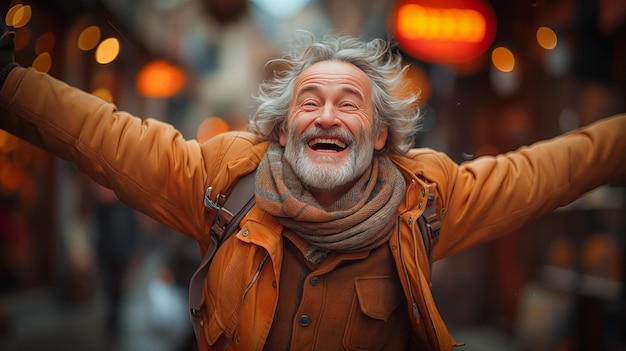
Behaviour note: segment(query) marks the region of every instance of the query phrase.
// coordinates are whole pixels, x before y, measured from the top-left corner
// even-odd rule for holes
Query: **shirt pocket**
[[[394,333],[395,323],[389,323],[392,318],[399,318],[394,315],[404,300],[399,282],[395,276],[368,276],[355,278],[355,293],[352,303],[344,337],[344,346],[349,350],[370,350],[383,348],[388,343],[389,339]]]

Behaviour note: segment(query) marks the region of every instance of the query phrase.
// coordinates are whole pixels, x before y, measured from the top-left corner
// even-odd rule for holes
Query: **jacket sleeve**
[[[526,222],[568,204],[598,186],[626,179],[626,114],[604,119],[584,128],[498,156],[481,157],[458,166],[444,156],[436,157],[437,170],[446,181],[437,184],[443,200],[441,206],[445,212],[442,223],[440,240],[433,253],[436,260],[490,240],[519,228]]]
[[[134,208],[186,235],[196,238],[208,232],[202,200],[205,186],[219,166],[216,156],[219,152],[219,145],[215,147],[202,146],[194,140],[185,140],[180,133],[170,125],[153,119],[141,119],[117,110],[116,106],[32,69],[18,67],[12,70],[0,92],[0,128],[28,141],[64,159],[74,162],[80,170],[99,183],[114,190],[120,199]]]

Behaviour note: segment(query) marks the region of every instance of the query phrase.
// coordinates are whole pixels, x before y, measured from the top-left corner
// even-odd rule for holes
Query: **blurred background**
[[[173,123],[187,138],[201,141],[225,130],[245,129],[258,83],[268,76],[263,63],[279,54],[295,29],[305,29],[315,34],[340,33],[367,39],[393,37],[410,68],[407,88],[420,92],[424,120],[415,146],[439,149],[460,162],[484,155],[501,153],[538,140],[554,136],[626,109],[626,0],[526,0],[502,1],[472,0],[248,0],[78,0],[2,1],[0,6],[7,25],[16,31],[16,60],[97,95],[138,116],[155,118]],[[78,173],[74,167],[4,132],[0,132],[0,350],[195,350],[187,310],[187,283],[199,259],[195,243],[122,205],[114,195]],[[623,350],[626,346],[625,264],[626,213],[624,184],[610,184],[498,240],[434,264],[433,290],[442,314],[457,340],[468,344],[462,350]],[[626,155],[616,155],[615,162],[626,162]]]

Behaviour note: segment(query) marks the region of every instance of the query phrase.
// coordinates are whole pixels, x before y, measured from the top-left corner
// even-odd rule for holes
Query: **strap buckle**
[[[206,207],[213,210],[220,210],[224,205],[226,199],[226,195],[224,194],[218,194],[216,195],[214,200],[211,200],[211,193],[213,189],[213,187],[211,186],[207,188],[205,193],[203,202],[205,207]]]
[[[201,311],[198,309],[194,308],[190,308],[190,313],[193,317],[197,318],[201,318]]]

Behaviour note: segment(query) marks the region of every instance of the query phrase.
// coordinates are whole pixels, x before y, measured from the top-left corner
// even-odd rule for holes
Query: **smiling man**
[[[435,261],[495,238],[572,201],[597,186],[626,178],[626,115],[609,117],[588,127],[496,157],[483,157],[458,165],[442,152],[411,148],[419,117],[417,96],[396,96],[406,70],[400,56],[382,39],[363,42],[353,38],[327,36],[320,40],[303,32],[283,56],[271,62],[275,76],[261,85],[257,98],[258,107],[249,124],[249,132],[224,133],[201,144],[184,138],[171,125],[130,115],[105,102],[42,73],[17,66],[12,57],[12,35],[5,33],[0,41],[0,127],[78,165],[80,169],[101,184],[114,190],[119,198],[136,209],[198,241],[201,253],[207,250],[215,211],[202,207],[206,187],[225,195],[242,176],[254,172],[256,204],[239,223],[240,231],[225,241],[214,257],[204,286],[198,338],[200,350],[450,350],[457,345],[442,321],[430,291],[430,264]],[[426,248],[421,217],[426,207],[434,204],[441,231]]]
[[[285,157],[300,180],[314,196],[320,204],[331,205],[354,184],[355,179],[360,177],[371,164],[374,150],[381,150],[386,141],[387,129],[380,126],[380,121],[374,121],[371,81],[365,73],[352,64],[339,61],[321,61],[304,70],[295,81],[293,101],[290,105],[285,128],[280,130],[280,145],[285,148]]]

